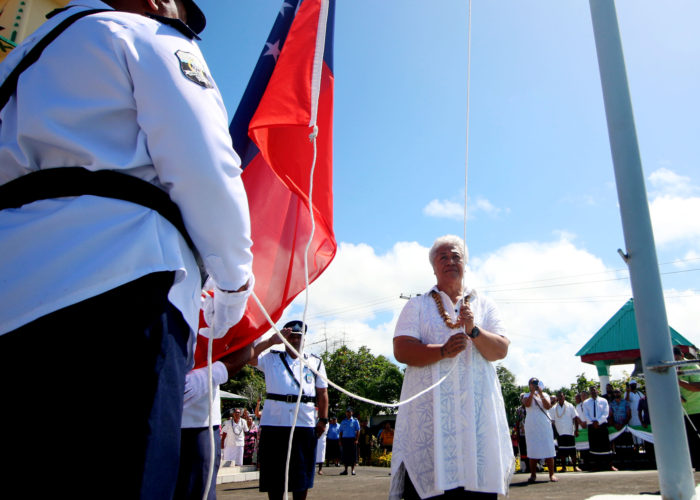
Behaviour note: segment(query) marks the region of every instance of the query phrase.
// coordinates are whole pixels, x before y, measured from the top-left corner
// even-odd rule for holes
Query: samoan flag
[[[315,226],[313,239],[308,252],[309,282],[314,281],[327,267],[335,256],[337,247],[333,230],[332,190],[333,40],[335,0],[285,0],[282,6],[230,126],[234,148],[242,160],[242,176],[250,207],[255,293],[274,322],[278,321],[284,310],[305,287],[304,252],[312,230],[309,209],[310,172],[314,153],[313,144],[309,138],[315,122],[318,127],[316,165],[314,171],[312,199]],[[250,298],[243,319],[222,338],[214,341],[213,356],[215,360],[248,344],[271,328],[255,301]],[[195,356],[196,367],[206,365],[206,338],[199,337]]]

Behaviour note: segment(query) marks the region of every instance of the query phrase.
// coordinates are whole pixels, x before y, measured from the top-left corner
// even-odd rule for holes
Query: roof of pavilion
[[[633,299],[629,299],[596,333],[576,354],[583,362],[592,363],[596,361],[601,361],[607,364],[631,364],[640,358],[639,344],[634,309]],[[679,346],[685,351],[692,347],[694,351],[695,346],[678,332],[670,326],[672,345]]]

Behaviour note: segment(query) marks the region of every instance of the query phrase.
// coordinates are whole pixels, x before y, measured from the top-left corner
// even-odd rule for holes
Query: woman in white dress
[[[393,441],[390,500],[414,500],[430,498],[475,498],[496,500],[498,494],[506,495],[514,467],[514,458],[501,390],[494,362],[507,356],[509,341],[505,336],[505,328],[495,305],[490,298],[463,283],[467,254],[462,240],[454,235],[437,238],[428,256],[438,283],[427,293],[410,299],[398,319],[394,336],[394,352],[396,360],[407,365],[401,393],[402,401],[444,378],[440,385],[399,409]]]
[[[553,427],[548,411],[551,407],[550,396],[542,392],[542,388],[538,379],[532,377],[529,382],[530,393],[523,395],[522,400],[526,408],[525,431],[527,450],[531,475],[527,482],[532,483],[536,481],[537,461],[544,458],[549,472],[550,481],[555,482],[559,481],[555,475],[554,460],[555,453]]]

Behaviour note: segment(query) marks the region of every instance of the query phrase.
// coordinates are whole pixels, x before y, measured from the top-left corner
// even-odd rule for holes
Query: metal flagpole
[[[694,496],[694,484],[681,407],[680,393],[675,369],[665,365],[673,360],[672,349],[642,169],[614,0],[589,0],[604,99],[610,144],[613,161],[625,243],[627,250],[623,256],[629,267],[640,348],[646,383],[662,499],[689,500]]]

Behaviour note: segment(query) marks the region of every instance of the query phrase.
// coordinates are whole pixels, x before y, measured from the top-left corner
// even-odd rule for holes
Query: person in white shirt
[[[327,381],[313,373],[288,347],[283,351],[272,350],[264,352],[272,346],[282,342],[276,334],[268,339],[260,342],[255,347],[254,356],[249,363],[264,372],[267,393],[264,411],[260,421],[259,462],[260,469],[259,490],[268,493],[269,500],[281,500],[284,496],[284,482],[287,463],[287,452],[291,426],[295,424],[289,469],[288,491],[293,492],[294,500],[305,500],[309,488],[313,488],[317,440],[324,432],[328,423],[328,406]],[[287,322],[281,332],[287,341],[299,352],[303,335],[308,328],[299,320]],[[320,357],[303,353],[304,358],[322,377],[326,377],[325,365]],[[300,388],[302,392],[296,423],[294,415]],[[318,420],[316,420],[314,402],[318,409]]]
[[[231,461],[232,465],[239,466],[243,465],[243,456],[245,440],[245,434],[249,429],[246,421],[241,418],[241,411],[239,407],[233,410],[232,415],[224,424],[221,431],[226,434],[224,445],[224,460]]]
[[[47,406],[59,408],[55,446],[72,452],[46,472],[57,493],[67,489],[76,498],[75,483],[88,492],[106,468],[119,477],[111,493],[120,498],[172,496],[177,470],[185,374],[192,365],[194,334],[197,330],[201,279],[197,258],[216,284],[218,315],[211,335],[223,333],[240,319],[253,283],[249,212],[237,154],[232,150],[225,107],[195,40],[207,22],[193,0],[75,0],[55,14],[7,56],[0,67],[0,80],[11,82],[31,48],[41,47],[48,34],[79,12],[101,10],[76,20],[44,48],[40,58],[21,72],[0,114],[0,239],[3,257],[0,263],[0,385],[6,405],[34,415]],[[13,482],[25,484],[26,464],[34,460],[32,437],[14,431],[16,423],[6,411],[1,422],[4,453],[13,460],[2,472]],[[88,459],[94,451],[94,440],[84,427],[84,415],[107,414],[117,423],[110,431],[111,453],[97,461]],[[60,382],[55,392],[37,399],[34,390],[45,384],[47,373]]]
[[[645,397],[637,388],[637,383],[635,379],[631,379],[627,385],[625,397],[624,399],[628,401],[630,406],[631,416],[628,424],[631,426],[641,426],[642,424],[639,414],[639,402]],[[642,444],[643,440],[633,435],[633,438],[635,448]]]
[[[638,411],[639,401],[645,397],[641,392],[637,390],[637,380],[631,379],[627,385],[626,390],[625,399],[629,402],[631,414],[629,425],[634,426],[642,426]]]
[[[607,401],[604,397],[599,397],[596,386],[590,386],[590,398],[586,399],[583,404],[583,417],[587,424],[589,443],[589,453],[592,459],[597,462],[599,467],[603,466],[613,471],[617,470],[612,464],[612,453],[609,438],[607,419],[609,414],[609,406]]]
[[[581,472],[581,470],[577,465],[577,457],[575,439],[578,435],[577,423],[578,417],[576,410],[573,405],[566,400],[562,391],[558,391],[556,395],[557,401],[555,405],[549,410],[549,414],[555,425],[557,432],[558,455],[562,462],[562,473],[566,471],[566,457],[571,457],[574,471]]]

